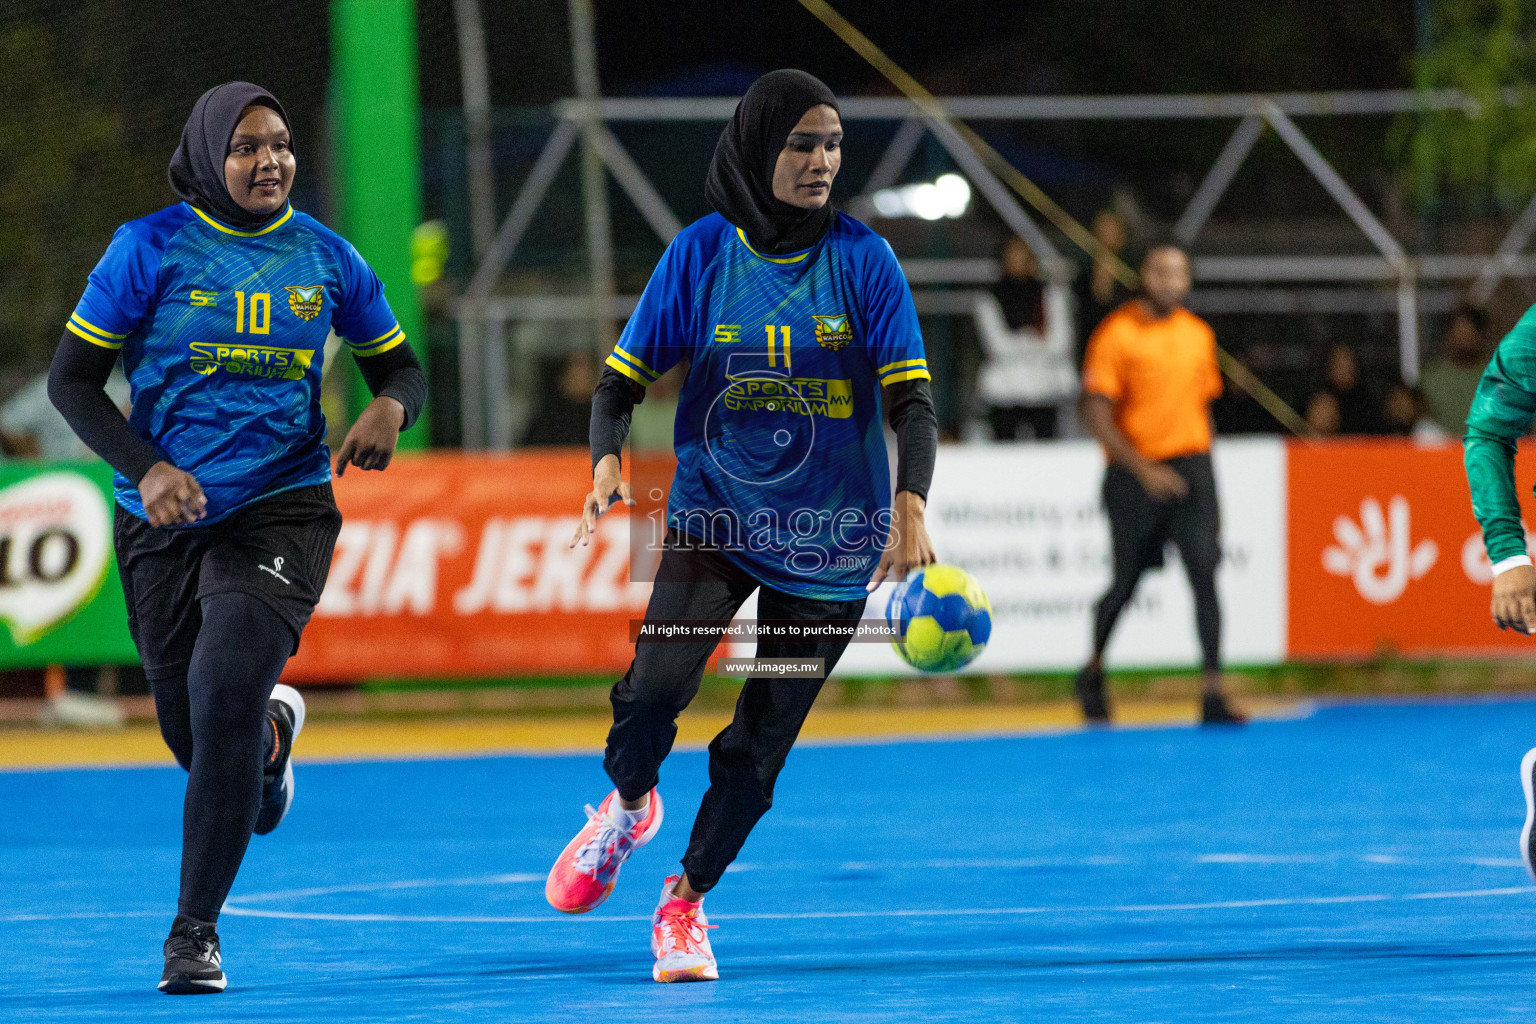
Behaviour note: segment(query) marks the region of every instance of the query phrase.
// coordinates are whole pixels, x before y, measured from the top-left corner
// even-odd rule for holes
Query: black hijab
[[[838,110],[837,101],[828,87],[810,74],[796,70],[777,70],[759,78],[744,95],[718,141],[706,181],[706,195],[715,210],[744,232],[753,249],[766,254],[783,254],[811,248],[831,226],[836,215],[830,200],[818,209],[807,210],[779,200],[772,193],[772,180],[776,161],[796,123],[813,107],[824,104]]]
[[[279,101],[267,91],[251,83],[237,81],[222,84],[206,91],[196,102],[183,130],[180,142],[170,162],[168,176],[172,188],[179,197],[224,223],[243,230],[259,228],[281,214],[260,215],[248,211],[233,199],[225,183],[224,166],[234,131],[244,110],[252,104],[266,106],[275,111],[289,128],[291,146],[292,134],[291,122]]]

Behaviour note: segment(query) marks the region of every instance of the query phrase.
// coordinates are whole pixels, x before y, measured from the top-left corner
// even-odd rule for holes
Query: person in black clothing
[[[1104,317],[1135,296],[1135,292],[1118,279],[1109,261],[1095,258],[1087,273],[1079,275],[1075,283],[1078,337],[1075,363],[1081,367],[1087,348],[1088,340]],[[1103,209],[1096,214],[1091,227],[1094,237],[1111,252],[1123,257],[1129,241],[1129,232],[1124,222],[1113,210]]]
[[[543,399],[538,405],[522,440],[523,446],[557,446],[586,444],[591,411],[591,395],[597,381],[596,362],[591,352],[585,349],[578,349],[568,354],[562,362],[555,388],[546,390]]]
[[[1324,387],[1319,392],[1331,396],[1337,409],[1338,433],[1342,435],[1373,435],[1385,432],[1382,404],[1376,395],[1362,379],[1357,358],[1352,348],[1344,344],[1336,344],[1328,349],[1323,364]]]

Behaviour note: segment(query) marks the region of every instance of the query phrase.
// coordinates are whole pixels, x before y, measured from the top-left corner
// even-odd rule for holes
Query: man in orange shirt
[[[1143,293],[1109,314],[1091,336],[1084,366],[1082,412],[1087,427],[1103,445],[1108,461],[1102,495],[1111,526],[1114,572],[1112,586],[1097,605],[1092,658],[1076,678],[1076,691],[1089,721],[1108,721],[1102,657],[1116,622],[1146,570],[1162,566],[1165,544],[1171,539],[1178,548],[1194,594],[1203,665],[1203,724],[1241,724],[1245,719],[1230,708],[1223,695],[1220,662],[1220,613],[1215,576],[1220,559],[1219,508],[1210,452],[1213,429],[1208,405],[1222,393],[1214,333],[1206,322],[1182,306],[1191,288],[1190,262],[1182,249],[1165,243],[1150,249],[1141,266]]]

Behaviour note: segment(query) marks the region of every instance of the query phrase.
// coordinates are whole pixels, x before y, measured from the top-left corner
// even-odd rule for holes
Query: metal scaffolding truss
[[[1449,309],[1457,283],[1471,282],[1470,298],[1485,302],[1503,278],[1536,276],[1536,259],[1522,255],[1536,229],[1534,197],[1492,255],[1410,255],[1303,133],[1295,117],[1379,115],[1415,111],[1453,110],[1476,114],[1477,102],[1459,91],[1458,90],[1100,97],[954,97],[940,101],[952,116],[966,120],[1199,119],[1237,117],[1239,123],[1175,224],[1174,234],[1187,245],[1195,241],[1266,127],[1274,131],[1370,242],[1376,255],[1314,256],[1261,255],[1197,257],[1192,265],[1197,283],[1239,286],[1197,292],[1191,305],[1209,312],[1330,312],[1389,310],[1396,312],[1402,377],[1411,384],[1419,378],[1419,313]],[[510,449],[531,397],[507,372],[525,354],[509,352],[508,324],[520,321],[597,320],[600,338],[632,311],[639,297],[612,295],[612,249],[608,241],[606,195],[584,174],[593,291],[586,294],[496,296],[496,286],[578,138],[598,183],[604,167],[665,245],[678,233],[682,224],[611,130],[609,122],[726,121],[735,109],[736,98],[591,98],[556,102],[556,124],[503,221],[484,251],[465,293],[450,306],[460,328],[461,394],[465,448]],[[901,124],[866,183],[866,194],[895,184],[926,135],[938,142],[1004,223],[1034,249],[1051,288],[1067,288],[1076,266],[948,123],[927,119],[907,99],[854,97],[841,102],[844,120],[899,120]],[[902,260],[920,312],[968,315],[974,310],[977,289],[998,278],[995,260]],[[1285,290],[1255,286],[1284,283]],[[1502,102],[1523,102],[1511,93]]]

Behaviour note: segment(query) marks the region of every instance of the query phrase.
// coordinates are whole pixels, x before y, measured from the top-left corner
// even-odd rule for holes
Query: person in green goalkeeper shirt
[[[1482,529],[1485,546],[1494,574],[1491,607],[1492,618],[1500,629],[1513,629],[1525,635],[1536,634],[1536,572],[1528,552],[1514,476],[1514,460],[1517,440],[1529,431],[1536,408],[1536,307],[1531,308],[1501,342],[1483,374],[1467,418],[1464,440],[1464,460],[1475,515]],[[1536,822],[1536,747],[1524,754],[1520,770],[1527,811],[1519,846],[1527,870],[1536,878],[1536,852],[1533,848],[1533,826]]]

